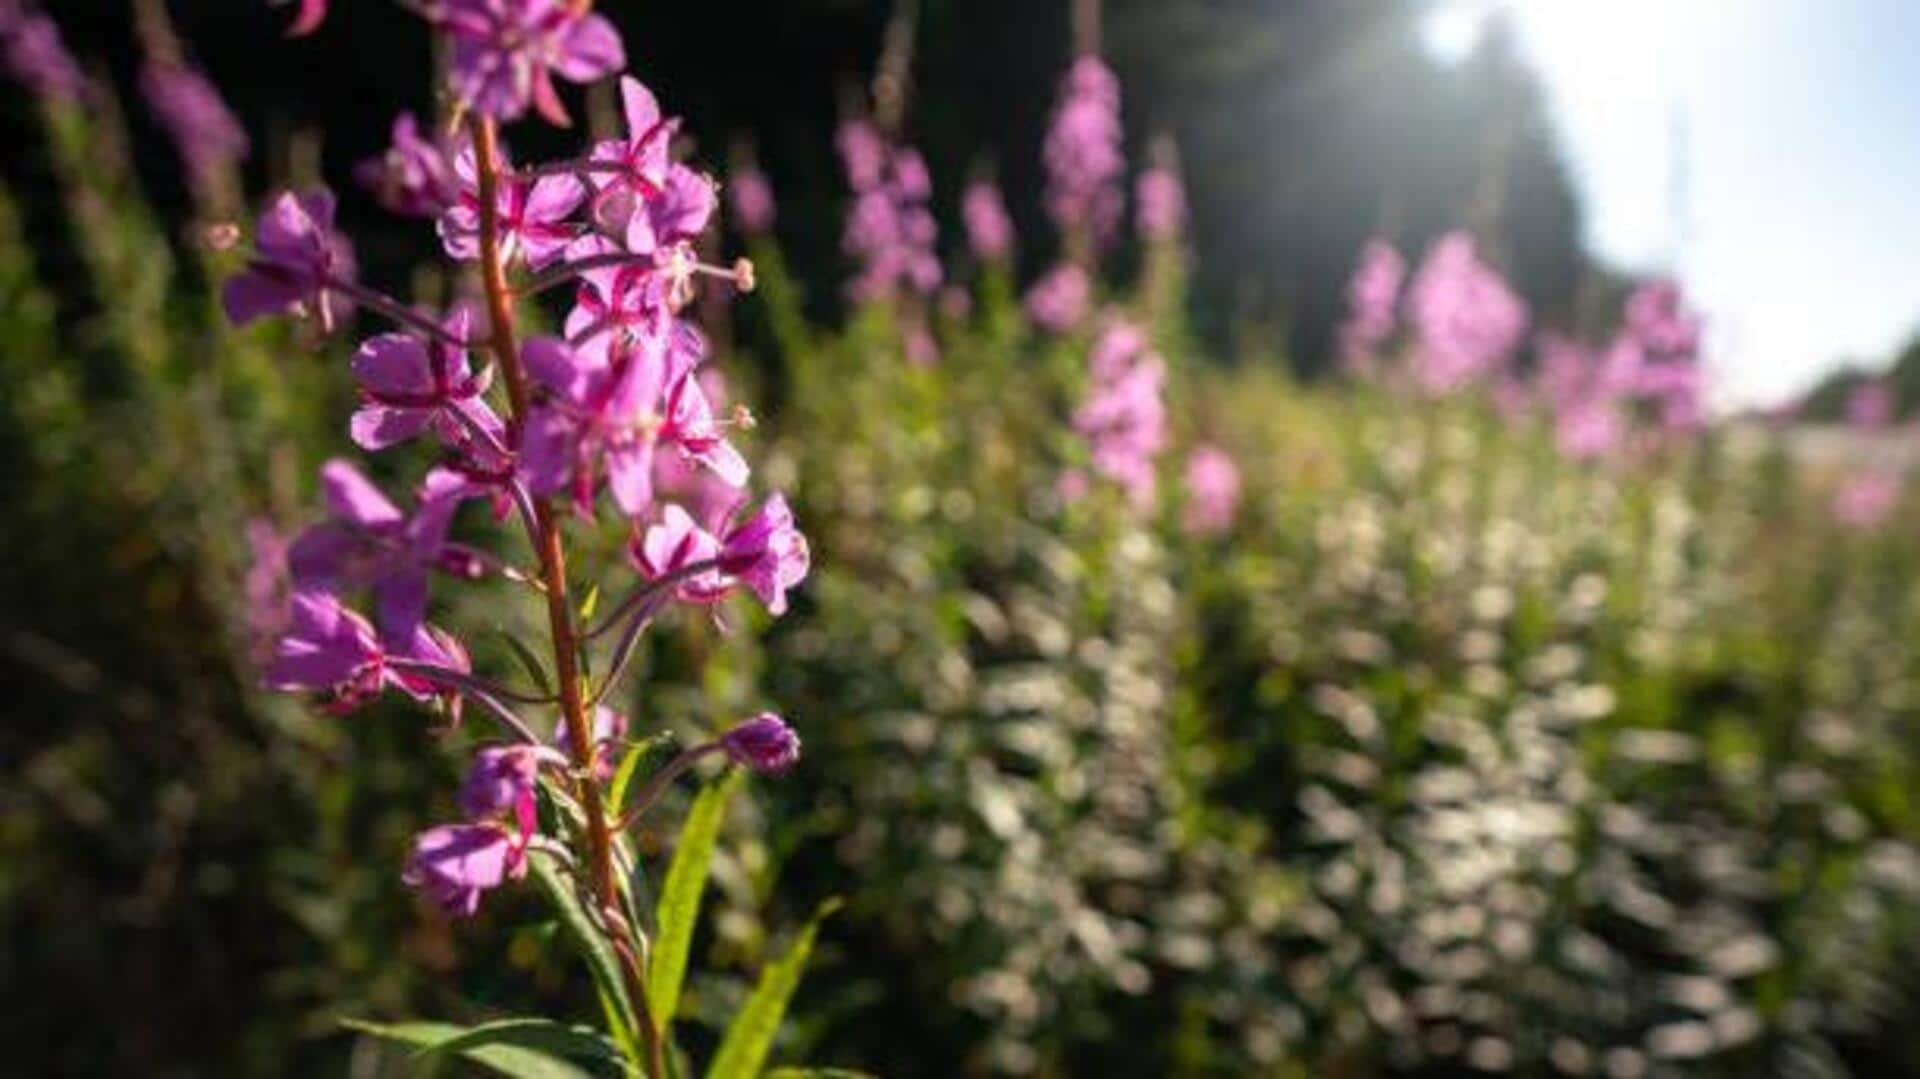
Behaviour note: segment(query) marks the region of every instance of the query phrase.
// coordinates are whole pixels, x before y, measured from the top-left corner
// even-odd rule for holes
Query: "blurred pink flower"
[[[1152,505],[1156,487],[1155,460],[1167,442],[1166,412],[1163,398],[1164,364],[1150,349],[1144,333],[1129,323],[1116,320],[1094,344],[1090,366],[1090,389],[1073,415],[1073,426],[1089,447],[1093,472],[1120,485],[1136,509],[1144,510]]]
[[[1359,265],[1347,287],[1348,318],[1338,333],[1343,362],[1350,373],[1363,373],[1372,367],[1378,350],[1394,332],[1396,324],[1395,311],[1406,272],[1406,261],[1393,246],[1381,239],[1373,239],[1363,249]]]
[[[1863,529],[1875,527],[1884,521],[1897,503],[1900,492],[1899,480],[1887,473],[1875,470],[1861,473],[1847,480],[1836,493],[1833,505],[1834,517],[1842,524],[1850,528]]]
[[[1849,425],[1860,430],[1875,430],[1885,427],[1893,420],[1895,408],[1894,396],[1891,388],[1884,380],[1874,379],[1862,383],[1854,389],[1848,401],[1847,416]]]
[[[763,235],[772,230],[776,215],[776,202],[771,186],[765,174],[754,168],[735,169],[727,182],[725,190],[734,222],[741,232],[750,236]]]
[[[63,42],[57,23],[44,14],[30,13],[10,3],[0,10],[0,61],[11,75],[43,100],[70,104],[80,101],[86,91],[86,80]]]
[[[1047,208],[1060,228],[1069,234],[1082,233],[1099,243],[1109,238],[1121,215],[1122,195],[1118,185],[1125,166],[1120,115],[1120,87],[1118,79],[1100,58],[1089,53],[1076,60],[1062,81],[1061,95],[1043,145],[1043,159],[1048,175]]]
[[[1142,173],[1136,181],[1136,220],[1142,237],[1150,241],[1164,242],[1178,238],[1184,225],[1187,209],[1184,188],[1177,173],[1165,166],[1155,166]]]
[[[1217,534],[1231,527],[1241,494],[1240,472],[1231,456],[1217,446],[1204,444],[1195,448],[1187,462],[1187,500],[1183,523],[1189,533],[1199,535]]]
[[[1418,338],[1414,371],[1417,383],[1431,395],[1452,393],[1499,369],[1519,341],[1528,323],[1527,307],[1499,274],[1479,261],[1473,238],[1465,232],[1452,232],[1436,240],[1409,288],[1409,316]]]
[[[1064,333],[1078,326],[1086,317],[1091,306],[1091,286],[1086,272],[1074,263],[1060,263],[1028,289],[1025,300],[1026,309],[1033,322],[1044,330],[1055,333]]]
[[[194,185],[206,187],[245,158],[251,148],[246,132],[209,79],[201,72],[180,64],[149,61],[140,74],[141,91],[154,114],[169,133]]]
[[[969,184],[963,196],[963,217],[971,249],[976,256],[987,261],[1001,261],[1010,254],[1013,241],[1013,227],[998,187],[989,181],[977,180]]]
[[[409,111],[395,116],[391,132],[391,146],[380,155],[361,161],[354,170],[355,179],[371,192],[379,203],[390,212],[407,216],[434,218],[454,203],[457,191],[451,158],[447,148],[439,142],[422,137],[418,119]]]

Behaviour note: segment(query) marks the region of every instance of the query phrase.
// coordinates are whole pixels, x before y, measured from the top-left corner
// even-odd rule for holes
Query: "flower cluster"
[[[1093,305],[1093,286],[1088,272],[1076,263],[1064,262],[1057,265],[1029,288],[1024,301],[1028,317],[1041,329],[1054,333],[1065,333],[1079,326],[1086,318]]]
[[[1406,262],[1398,250],[1386,241],[1376,238],[1364,246],[1359,264],[1346,289],[1349,315],[1338,331],[1338,343],[1343,364],[1351,374],[1366,374],[1372,369],[1379,349],[1392,337],[1397,325],[1395,313],[1406,272]]]
[[[1135,183],[1135,207],[1136,223],[1142,238],[1151,243],[1165,243],[1178,239],[1185,224],[1187,209],[1184,187],[1176,170],[1168,165],[1156,165],[1140,174]]]
[[[453,169],[453,155],[442,141],[423,137],[418,120],[411,112],[398,114],[392,123],[391,146],[378,156],[363,161],[355,168],[355,179],[374,195],[383,208],[402,216],[436,218],[452,206],[458,195]]]
[[[976,257],[985,262],[1003,262],[1011,256],[1014,238],[1014,228],[998,186],[987,180],[975,180],[967,186],[962,198],[962,213],[970,248]]]
[[[1453,392],[1502,370],[1528,326],[1527,307],[1496,271],[1481,262],[1471,235],[1455,231],[1436,240],[1410,284],[1407,299],[1407,315],[1417,339],[1412,374],[1423,391],[1437,395]]]
[[[552,80],[554,75],[578,84],[595,81],[625,68],[624,48],[614,25],[575,0],[435,0],[426,7],[432,19],[451,41],[451,87],[461,105],[501,121],[517,120],[532,105],[548,120],[563,127],[570,121]]]
[[[772,231],[776,218],[776,201],[771,184],[765,173],[754,167],[735,168],[726,188],[728,210],[735,226],[742,234],[749,236],[762,236]]]
[[[1194,448],[1188,459],[1186,474],[1186,505],[1182,522],[1188,533],[1196,535],[1211,535],[1224,532],[1232,526],[1241,495],[1241,478],[1237,464],[1226,451],[1212,444],[1203,444]]]
[[[1621,330],[1605,349],[1593,350],[1560,335],[1542,335],[1535,381],[1537,395],[1553,418],[1557,445],[1563,454],[1576,460],[1612,457],[1626,444],[1636,416],[1649,416],[1664,432],[1693,432],[1703,421],[1704,374],[1698,356],[1700,321],[1686,306],[1676,285],[1658,280],[1640,287],[1628,298]]]
[[[0,64],[13,77],[43,100],[70,104],[80,101],[86,91],[86,81],[74,59],[65,46],[57,24],[45,15],[25,8],[20,0],[3,0],[0,4]]]
[[[1100,244],[1112,236],[1123,208],[1119,180],[1125,168],[1120,115],[1120,86],[1117,77],[1097,55],[1086,54],[1076,60],[1063,79],[1060,96],[1042,151],[1048,179],[1047,208],[1062,231],[1070,236],[1081,236]]]
[[[1833,513],[1834,519],[1846,527],[1863,530],[1877,527],[1891,514],[1899,499],[1901,484],[1897,470],[1886,464],[1876,462],[1859,467],[1843,479],[1834,496]],[[1854,434],[1865,442],[1884,432],[1895,420],[1896,405],[1892,387],[1884,380],[1872,379],[1855,386],[1847,402],[1846,413],[1848,425]],[[1863,445],[1863,456],[1869,448]]]
[[[862,266],[849,288],[856,300],[884,300],[905,291],[924,297],[934,294],[944,275],[936,251],[937,225],[928,205],[932,192],[930,175],[918,151],[893,144],[868,121],[855,119],[842,125],[836,142],[854,198],[843,234],[843,246]]]
[[[223,175],[245,159],[251,147],[247,134],[205,74],[183,63],[154,59],[148,62],[140,74],[140,86],[151,110],[171,136],[194,186],[201,191],[215,186]]]
[[[246,267],[226,283],[222,299],[234,324],[287,314],[333,329],[351,306],[386,318],[395,329],[366,338],[352,354],[360,404],[347,425],[353,444],[370,453],[426,441],[440,456],[403,505],[349,461],[331,460],[320,473],[326,515],[284,544],[270,528],[256,531],[256,551],[278,565],[258,567],[248,583],[256,627],[276,634],[264,678],[271,689],[317,694],[333,711],[353,710],[389,689],[440,705],[455,721],[466,704],[497,720],[510,741],[480,750],[458,797],[463,820],[429,829],[417,839],[403,878],[454,915],[473,914],[484,893],[526,873],[529,851],[561,840],[539,835],[538,792],[546,782],[589,817],[578,862],[590,868],[596,910],[617,909],[608,821],[598,793],[623,751],[627,719],[602,703],[621,678],[640,632],[674,602],[706,608],[737,589],[753,593],[776,616],[809,570],[809,548],[781,494],[745,511],[749,465],[730,437],[752,424],[744,407],[719,416],[703,335],[682,317],[704,277],[751,287],[751,268],[702,265],[693,249],[716,213],[718,184],[670,153],[679,121],[663,115],[652,93],[631,77],[620,82],[627,131],[577,159],[514,169],[495,126],[528,110],[563,120],[551,76],[585,82],[619,68],[622,47],[606,20],[560,0],[439,0],[424,9],[451,44],[452,91],[470,117],[462,139],[429,138],[410,114],[395,119],[392,148],[356,173],[397,214],[433,219],[448,258],[475,265],[487,302],[432,314],[356,283],[351,247],[336,230],[329,192],[280,193],[265,206]],[[460,639],[429,622],[433,581],[491,577],[534,585],[547,610],[557,690],[534,694],[477,674]],[[632,590],[598,626],[586,626],[567,600],[562,506],[584,521],[600,519],[602,488],[632,538]],[[797,760],[799,740],[779,717],[765,712],[686,752],[654,777],[662,785],[703,755],[718,755],[759,772],[781,772]],[[462,505],[474,499],[523,525],[538,569],[532,574],[453,537]],[[554,288],[571,290],[561,334],[516,340],[515,301]],[[577,657],[602,635],[618,641],[597,685],[588,685]],[[520,709],[558,704],[550,746]],[[666,496],[694,496],[698,517]]]
[[[1086,441],[1093,473],[1119,484],[1136,510],[1151,507],[1156,491],[1155,459],[1168,443],[1167,421],[1163,396],[1165,366],[1139,327],[1122,319],[1113,320],[1093,342],[1089,365],[1089,389],[1073,416],[1073,428]],[[1080,482],[1069,477],[1069,491]]]

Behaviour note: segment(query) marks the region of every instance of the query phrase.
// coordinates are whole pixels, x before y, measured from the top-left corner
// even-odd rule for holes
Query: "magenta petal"
[[[572,82],[587,82],[604,77],[626,66],[624,50],[617,30],[605,17],[590,13],[567,31],[553,66],[555,71]]]
[[[538,381],[565,399],[577,403],[585,402],[597,371],[590,365],[581,362],[580,356],[561,339],[549,336],[539,336],[527,340],[521,349],[523,366]]]
[[[321,480],[329,512],[335,517],[366,529],[377,530],[399,525],[405,519],[400,510],[352,464],[342,459],[333,459],[323,466]]]
[[[295,586],[304,589],[332,588],[341,581],[354,554],[362,545],[359,537],[339,524],[324,523],[304,528],[287,550],[287,564]]]
[[[526,220],[543,223],[552,223],[562,221],[572,214],[585,198],[585,189],[574,175],[554,175],[539,178],[533,184],[524,209]]]
[[[355,377],[362,386],[379,394],[419,394],[429,392],[432,388],[426,345],[416,337],[391,333],[378,335],[365,341],[356,352],[351,365]]]
[[[619,81],[628,138],[630,142],[637,142],[645,137],[659,124],[662,117],[657,98],[644,84],[630,76],[625,76]]]
[[[422,627],[428,602],[428,584],[425,570],[417,565],[397,568],[375,582],[376,611],[382,637],[389,641],[411,641]]]
[[[382,450],[417,437],[429,424],[433,415],[430,410],[369,405],[357,410],[352,416],[349,423],[350,436],[355,444],[370,452]]]
[[[301,302],[308,292],[297,283],[272,277],[250,270],[229,279],[222,288],[222,304],[229,321],[236,326],[243,326],[262,317],[287,311]]]
[[[628,517],[641,517],[651,507],[653,498],[652,475],[653,445],[650,441],[636,445],[607,451],[605,459],[609,486],[615,502]]]
[[[518,464],[521,476],[536,495],[551,495],[564,488],[571,472],[576,431],[568,417],[553,408],[535,408],[523,426]]]

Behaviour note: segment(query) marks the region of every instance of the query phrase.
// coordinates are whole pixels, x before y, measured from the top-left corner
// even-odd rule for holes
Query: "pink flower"
[[[1168,440],[1163,395],[1164,367],[1159,357],[1151,352],[1144,333],[1129,323],[1118,321],[1109,326],[1094,344],[1090,390],[1073,415],[1073,426],[1088,444],[1093,472],[1119,484],[1137,510],[1150,507],[1156,488],[1155,459]]]
[[[779,715],[769,712],[763,712],[731,728],[718,742],[731,762],[763,774],[777,774],[789,770],[799,760],[801,748],[798,736]]]
[[[451,916],[472,917],[485,893],[526,874],[527,836],[495,823],[441,825],[419,835],[401,878],[408,885],[421,890]]]
[[[405,216],[432,218],[441,215],[454,204],[459,194],[452,161],[446,148],[438,142],[421,137],[417,119],[411,112],[404,112],[395,117],[392,127],[392,145],[380,155],[360,162],[355,169],[355,179],[371,192],[379,203],[391,212]]]
[[[1611,456],[1625,443],[1625,422],[1618,405],[1611,399],[1597,396],[1570,401],[1556,413],[1555,424],[1556,444],[1562,454],[1571,459],[1596,459]]]
[[[661,263],[680,255],[679,249],[691,243],[707,226],[718,205],[717,187],[710,177],[668,158],[670,144],[680,121],[663,117],[653,93],[632,77],[620,80],[628,137],[598,144],[591,159],[602,167],[612,166],[617,172],[595,172],[594,219],[607,233],[623,237],[626,249],[636,254],[655,254]]]
[[[585,83],[607,76],[625,66],[624,51],[617,31],[608,20],[569,0],[441,0],[434,12],[436,20],[452,39],[452,85],[460,101],[479,112],[503,121],[518,119],[532,103],[548,121],[564,127],[570,122],[551,79],[555,73],[572,82]]]
[[[585,189],[573,175],[548,175],[530,181],[503,178],[496,192],[499,244],[503,261],[523,256],[530,267],[538,269],[551,263],[566,250],[579,231],[570,219],[585,197]],[[465,262],[480,258],[481,205],[479,199],[477,162],[472,144],[463,146],[453,160],[457,184],[455,198],[438,219],[438,232],[448,256]],[[503,148],[501,152],[503,172],[511,170]]]
[[[328,287],[332,281],[352,279],[355,264],[348,240],[334,229],[335,200],[331,192],[319,188],[301,196],[285,191],[272,200],[260,217],[256,231],[255,252],[244,270],[227,281],[221,296],[227,316],[235,326],[245,325],[265,315],[287,313],[315,315],[323,328],[330,330],[343,304]]]
[[[290,601],[288,626],[264,675],[267,688],[279,691],[309,691],[327,694],[335,711],[347,711],[377,696],[390,681],[385,666],[386,655],[370,625],[359,615],[343,607],[335,596],[326,591],[295,592]]]
[[[1415,358],[1415,378],[1426,392],[1437,395],[1454,392],[1500,368],[1519,341],[1527,323],[1527,307],[1510,289],[1502,277],[1479,261],[1471,235],[1454,231],[1436,240],[1409,289],[1409,314],[1420,343]]]
[[[971,249],[976,256],[985,261],[1002,261],[1010,255],[1013,241],[1013,227],[998,187],[989,181],[977,180],[968,185],[963,195],[962,214]]]
[[[1043,146],[1043,159],[1048,175],[1047,206],[1059,227],[1067,233],[1083,233],[1097,242],[1109,238],[1120,217],[1122,198],[1118,183],[1125,166],[1120,115],[1120,86],[1117,78],[1099,57],[1089,54],[1077,59],[1064,77],[1059,101]]]
[[[68,104],[80,102],[86,92],[86,80],[63,42],[57,23],[43,14],[28,14],[15,8],[0,14],[0,61],[11,75],[42,99]]]
[[[410,519],[349,462],[335,459],[321,470],[330,520],[306,528],[290,546],[288,560],[296,589],[333,591],[370,585],[375,593],[381,628],[387,642],[412,642],[428,607],[428,571],[449,565],[469,570],[473,563],[446,538],[455,509],[475,491],[455,472],[438,468],[423,482],[419,508]]]
[[[703,605],[716,603],[731,591],[734,583],[722,575],[717,566],[721,548],[719,540],[703,528],[680,506],[671,503],[663,509],[660,522],[648,528],[634,550],[635,559],[644,575],[653,581],[701,563],[714,562],[716,567],[687,575],[674,586],[675,597],[684,602]]]
[[[591,505],[602,465],[617,506],[630,517],[643,517],[653,501],[656,452],[663,446],[736,488],[746,483],[748,465],[725,436],[730,423],[717,420],[693,370],[702,358],[703,343],[692,327],[668,322],[664,340],[658,334],[636,337],[631,345],[611,350],[571,349],[556,338],[535,338],[522,348],[527,369],[549,392],[546,400],[532,410],[522,433],[520,469],[536,494],[551,494],[569,488],[576,505],[584,511]]]
[[[1894,416],[1894,396],[1891,388],[1884,380],[1874,379],[1860,383],[1849,396],[1847,411],[1848,424],[1857,430],[1869,431],[1883,428],[1891,422]]]
[[[545,746],[519,744],[483,748],[476,754],[461,788],[458,801],[462,812],[473,822],[504,817],[516,821],[524,834],[534,830],[539,768],[544,764],[565,768],[568,760]]]
[[[1666,278],[1646,283],[1635,290],[1626,301],[1624,319],[1627,332],[1635,337],[1651,355],[1664,360],[1693,360],[1698,354],[1702,329],[1701,318],[1686,309],[1684,298],[1677,283]]]
[[[558,338],[536,337],[522,345],[523,363],[532,377],[548,391],[545,401],[531,409],[521,432],[520,469],[533,493],[546,496],[568,489],[578,509],[589,513],[603,466],[616,504],[628,516],[641,517],[652,504],[652,471],[660,424],[662,399],[671,374],[672,351],[657,334],[639,339],[632,347],[602,353],[571,349]]]
[[[1878,470],[1864,472],[1846,481],[1836,494],[1833,505],[1834,516],[1842,525],[1856,529],[1868,529],[1878,526],[1888,517],[1898,501],[1901,486],[1896,478]]]
[[[1029,316],[1038,327],[1053,333],[1065,333],[1079,325],[1087,316],[1092,303],[1091,284],[1085,271],[1074,263],[1061,263],[1036,282],[1026,294],[1025,306]]]
[[[1165,242],[1178,238],[1184,225],[1187,210],[1184,189],[1177,173],[1169,167],[1157,166],[1142,173],[1136,182],[1136,219],[1141,236],[1148,241]]]
[[[796,528],[785,498],[777,493],[766,500],[757,513],[718,539],[700,525],[679,505],[666,505],[659,523],[647,529],[632,551],[636,562],[647,578],[657,580],[708,562],[714,563],[713,569],[695,571],[675,584],[676,599],[701,606],[716,603],[742,583],[752,590],[774,616],[786,613],[786,593],[805,579],[810,567],[809,547],[804,535]]]
[[[726,186],[730,211],[740,231],[749,236],[764,235],[772,230],[776,215],[776,205],[773,191],[766,175],[756,168],[735,169]]]
[[[786,613],[786,593],[805,579],[810,567],[810,550],[805,536],[795,527],[794,518],[783,495],[776,493],[765,500],[756,514],[726,534],[721,543],[720,568],[723,573],[739,578],[758,596],[769,612],[777,616]]]
[[[465,350],[440,339],[424,340],[411,334],[387,334],[373,336],[359,347],[351,364],[363,403],[349,423],[353,442],[370,452],[385,449],[431,430],[448,447],[471,448],[477,438],[490,443],[504,443],[506,426],[484,399],[491,380],[491,366],[473,374]],[[450,311],[443,325],[454,339],[466,340],[471,338],[475,313],[462,304]]]
[[[1349,309],[1348,319],[1339,332],[1339,341],[1344,363],[1349,371],[1357,374],[1370,369],[1378,350],[1392,335],[1396,326],[1395,310],[1406,271],[1405,260],[1393,246],[1381,239],[1373,239],[1363,250],[1360,262],[1346,290]]]
[[[859,300],[884,300],[904,291],[928,297],[938,290],[944,275],[936,252],[937,224],[928,206],[932,184],[921,155],[910,149],[890,145],[865,121],[852,121],[842,126],[840,147],[854,197],[843,232],[842,248],[861,263],[861,270],[849,286],[849,293]]]
[[[1187,501],[1184,519],[1185,528],[1189,533],[1199,535],[1217,534],[1231,527],[1241,492],[1240,473],[1232,457],[1215,445],[1196,446],[1187,463]]]
[[[245,131],[205,74],[177,63],[149,62],[141,71],[140,86],[151,110],[170,134],[190,176],[200,185],[208,185],[247,156],[250,144]]]

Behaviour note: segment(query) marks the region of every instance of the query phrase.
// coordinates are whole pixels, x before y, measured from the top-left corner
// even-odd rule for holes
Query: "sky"
[[[1920,327],[1920,0],[1440,0],[1426,26],[1429,43],[1445,58],[1465,55],[1490,11],[1507,10],[1541,76],[1587,207],[1587,244],[1593,252],[1624,269],[1675,273],[1707,317],[1715,402],[1727,408],[1789,400],[1846,359],[1882,361]]]

